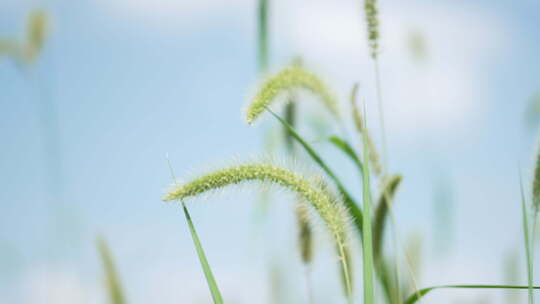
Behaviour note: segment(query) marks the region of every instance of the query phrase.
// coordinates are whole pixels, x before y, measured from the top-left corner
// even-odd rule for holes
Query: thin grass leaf
[[[184,203],[182,203],[184,214],[189,227],[190,231],[198,257],[210,290],[213,300],[214,304],[223,304],[223,300],[220,292],[216,282],[213,275],[211,268],[208,262],[203,248],[189,213]]]
[[[331,143],[336,147],[347,155],[355,164],[361,175],[363,176],[363,166],[361,161],[358,157],[357,154],[351,146],[346,141],[341,138],[337,136],[332,136],[328,139],[330,143]]]
[[[521,202],[522,212],[522,217],[524,240],[525,249],[527,264],[527,276],[529,289],[528,292],[528,300],[529,304],[534,304],[534,294],[532,289],[533,283],[533,264],[531,254],[529,231],[528,217],[525,198],[522,180],[521,179],[521,174],[519,179],[520,185]]]
[[[416,291],[412,294],[405,300],[404,304],[411,304],[416,303],[419,299],[423,297],[428,293],[434,290],[441,289],[529,289],[529,286],[507,285],[443,285],[439,286],[434,286],[426,288],[421,289]],[[540,286],[532,286],[532,289],[540,289]]]
[[[351,196],[347,191],[339,179],[335,174],[326,164],[318,154],[295,130],[295,129],[279,116],[269,109],[267,107],[267,111],[271,113],[289,132],[294,138],[304,149],[321,169],[333,180],[341,194],[350,216],[353,220],[355,226],[360,234],[362,233],[362,212],[354,200]]]
[[[124,295],[116,269],[113,258],[111,254],[108,246],[105,240],[101,238],[98,238],[97,243],[98,250],[102,261],[105,273],[106,287],[108,291],[110,304],[124,304],[126,303]]]

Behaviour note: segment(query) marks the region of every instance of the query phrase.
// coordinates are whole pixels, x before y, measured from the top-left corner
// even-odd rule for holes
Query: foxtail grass
[[[348,236],[347,227],[349,220],[348,216],[345,210],[339,202],[337,196],[330,196],[325,187],[311,182],[306,178],[296,173],[271,164],[246,164],[215,171],[215,172],[197,178],[185,184],[177,186],[165,196],[164,201],[179,200],[183,200],[195,197],[207,192],[217,190],[227,186],[243,183],[251,181],[256,181],[278,185],[295,193],[312,206],[322,219],[333,238],[337,249],[338,255],[345,278],[349,301],[351,301],[352,288],[349,271],[350,264],[349,257],[346,252],[348,247]]]
[[[386,135],[384,117],[384,108],[382,94],[378,56],[379,52],[379,42],[380,36],[379,27],[378,6],[377,0],[364,0],[364,7],[367,29],[368,47],[369,45],[370,55],[374,63],[374,69],[376,88],[379,117],[379,122],[381,129],[383,164],[383,170],[387,170],[388,163]]]
[[[335,98],[329,91],[326,86],[318,77],[297,65],[293,65],[283,69],[276,74],[272,75],[264,81],[258,92],[249,103],[245,112],[245,118],[248,123],[251,124],[275,101],[278,96],[284,93],[300,89],[304,89],[312,92],[320,98],[328,110],[335,116],[339,116],[338,111],[337,102]]]
[[[379,24],[377,4],[377,0],[364,0],[364,5],[365,15],[367,27],[367,36],[370,50],[370,54],[373,59],[377,58],[379,45]]]

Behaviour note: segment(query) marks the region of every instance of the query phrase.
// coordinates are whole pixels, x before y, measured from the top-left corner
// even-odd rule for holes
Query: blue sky
[[[95,303],[103,302],[100,267],[94,244],[99,233],[110,241],[132,303],[211,303],[179,208],[159,201],[171,180],[166,158],[167,153],[177,176],[181,178],[205,168],[216,168],[233,160],[262,154],[264,142],[274,125],[271,120],[249,128],[241,118],[241,109],[257,85],[255,1],[228,1],[145,0],[43,1],[6,0],[0,3],[0,38],[21,36],[26,16],[33,7],[45,7],[52,16],[50,36],[40,60],[23,72],[8,59],[0,58],[0,82],[4,84],[0,96],[0,182],[3,186],[0,195],[0,270],[0,302],[29,303]],[[426,261],[420,282],[422,286],[437,283],[502,282],[503,257],[514,250],[521,254],[518,163],[528,184],[536,147],[536,130],[525,129],[524,114],[529,99],[539,90],[540,69],[537,11],[540,5],[530,1],[381,1],[381,68],[391,170],[404,174],[404,182],[397,199],[396,216],[403,243],[413,233],[421,234]],[[289,198],[280,194],[264,226],[255,224],[256,191],[228,192],[191,205],[192,212],[218,279],[231,303],[248,303],[251,296],[268,298],[268,263],[276,263],[291,270],[290,286],[304,286],[296,255]],[[359,1],[275,1],[271,21],[271,71],[275,71],[299,54],[307,66],[324,77],[344,103],[354,81],[361,84],[361,94],[368,104],[369,123],[378,143],[379,134],[373,80],[373,67],[368,57]],[[450,250],[444,254],[435,249],[434,187],[441,180],[451,184],[454,200]],[[320,291],[319,299],[340,301],[338,285],[325,276],[335,274],[326,238],[319,236],[321,251],[314,272],[321,275],[314,280],[329,287]],[[355,175],[348,162],[322,143],[316,144],[326,158],[334,158],[349,186],[355,187]],[[415,63],[406,44],[412,32],[420,32],[426,43],[426,60]],[[43,105],[53,105],[58,127],[47,130],[42,127]],[[57,178],[52,178],[47,142],[56,140]],[[457,294],[458,299],[487,297],[492,304],[503,299],[498,293]],[[319,119],[308,95],[302,105],[307,121]],[[296,292],[290,301],[301,301],[304,294]],[[438,304],[450,299],[432,297]],[[246,281],[253,285],[246,292]]]

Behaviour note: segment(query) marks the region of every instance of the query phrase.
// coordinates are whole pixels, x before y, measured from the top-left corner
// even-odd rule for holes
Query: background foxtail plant
[[[49,17],[45,10],[41,9],[35,9],[29,14],[27,22],[25,35],[21,38],[6,38],[0,39],[0,56],[4,55],[10,57],[20,64],[31,64],[36,60],[44,45],[47,37],[50,25]]]

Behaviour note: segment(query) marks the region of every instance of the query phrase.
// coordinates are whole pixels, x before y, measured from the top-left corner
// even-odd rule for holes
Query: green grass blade
[[[288,131],[292,136],[331,179],[333,180],[344,199],[344,202],[353,221],[355,226],[360,234],[363,226],[362,219],[362,212],[354,200],[351,196],[347,191],[339,179],[335,174],[326,164],[322,159],[308,143],[296,132],[294,128],[278,115],[269,109],[267,107],[267,111],[271,113]]]
[[[527,267],[527,274],[529,290],[528,293],[528,300],[529,304],[534,304],[534,294],[532,289],[533,283],[533,264],[531,254],[529,231],[528,217],[526,204],[525,197],[523,189],[523,184],[521,178],[521,174],[519,179],[520,185],[521,202],[522,212],[522,218],[524,239],[525,251],[526,255]]]
[[[361,175],[363,176],[363,166],[361,161],[358,157],[357,154],[351,146],[343,139],[337,136],[332,136],[328,139],[330,143],[331,143],[336,147],[346,154],[355,164]]]
[[[369,161],[367,139],[366,131],[363,134],[363,178],[362,182],[363,186],[363,227],[362,231],[363,235],[363,267],[364,289],[364,304],[374,304],[373,274],[374,265],[373,258],[372,227],[371,216],[371,203],[370,182]]]
[[[540,286],[532,286],[532,288],[529,286],[507,285],[444,285],[440,286],[434,286],[418,290],[408,297],[404,303],[405,304],[412,304],[417,302],[421,298],[431,291],[439,289],[530,289],[528,288],[535,289],[540,289]]]
[[[220,292],[216,282],[212,273],[210,265],[208,263],[207,259],[192,221],[189,213],[185,205],[182,202],[183,209],[191,234],[198,256],[199,260],[208,284],[213,300],[214,304],[222,304],[223,300]]]
[[[124,295],[116,269],[113,258],[111,254],[108,246],[105,240],[101,238],[98,238],[97,243],[98,250],[102,261],[105,273],[106,285],[108,291],[110,304],[124,304],[126,303]]]

